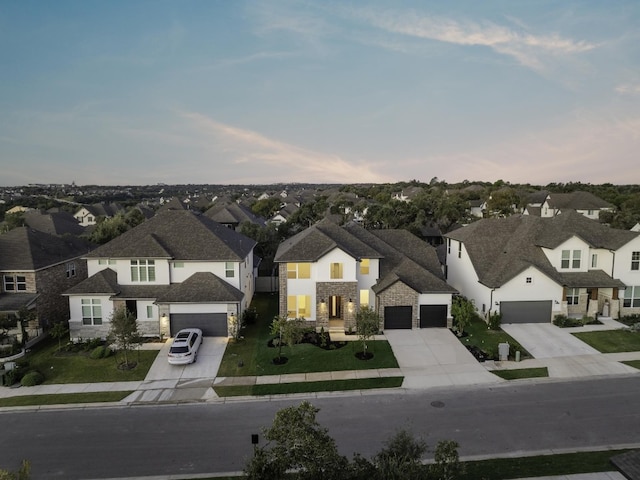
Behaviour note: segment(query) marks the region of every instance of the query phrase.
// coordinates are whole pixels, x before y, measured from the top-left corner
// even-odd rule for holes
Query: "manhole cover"
[[[444,402],[440,401],[433,401],[432,403],[431,401],[431,406],[435,407],[436,408],[441,408],[445,406]]]

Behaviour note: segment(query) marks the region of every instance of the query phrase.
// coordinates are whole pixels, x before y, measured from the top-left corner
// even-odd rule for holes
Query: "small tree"
[[[456,480],[465,472],[464,465],[459,462],[459,455],[457,450],[459,446],[457,442],[450,440],[441,441],[437,444],[434,458],[435,462],[430,468],[432,475],[439,480]]]
[[[51,337],[58,340],[58,352],[61,348],[61,340],[65,337],[69,330],[66,322],[62,321],[54,323],[53,327],[50,329],[49,333]]]
[[[0,480],[29,480],[31,468],[29,460],[23,460],[20,468],[16,473],[6,470],[0,469]]]
[[[287,345],[291,348],[302,340],[304,328],[304,320],[299,318],[289,319],[283,316],[275,316],[272,322],[270,330],[271,334],[278,336],[278,361],[281,361],[282,357],[281,353],[283,344]]]
[[[329,480],[342,478],[348,466],[348,460],[339,454],[334,439],[328,435],[328,430],[317,423],[316,414],[320,410],[304,400],[299,406],[292,406],[278,411],[271,427],[262,431],[268,443],[266,447],[256,447],[253,458],[249,461],[244,471],[249,480],[278,480],[286,477],[284,472],[291,471],[291,477],[285,478],[302,479],[325,479]]]
[[[427,473],[422,464],[422,457],[425,453],[427,449],[427,444],[421,439],[417,439],[409,432],[405,430],[400,430],[386,443],[385,447],[372,459],[377,471],[378,478],[388,480],[421,479],[427,478]]]
[[[367,341],[379,332],[380,324],[380,317],[374,310],[367,306],[362,306],[356,314],[356,332],[362,344],[362,357],[367,359]]]
[[[129,362],[129,358],[128,354],[132,350],[134,346],[139,346],[142,342],[142,338],[139,332],[137,320],[135,316],[125,308],[118,308],[112,315],[110,320],[111,324],[108,336],[108,340],[115,345],[117,349],[123,352],[124,358],[124,362],[121,364],[123,369],[131,369],[136,365],[132,362]]]
[[[473,302],[461,296],[454,296],[452,303],[452,315],[454,319],[456,329],[458,333],[458,336],[462,336],[465,328],[469,325],[475,313],[475,306]]]

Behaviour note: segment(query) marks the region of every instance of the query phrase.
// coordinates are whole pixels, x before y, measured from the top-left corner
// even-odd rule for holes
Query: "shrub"
[[[100,359],[104,357],[104,355],[106,348],[105,346],[100,345],[92,350],[90,354],[90,358],[95,359]]]
[[[497,312],[493,312],[489,317],[488,325],[489,329],[494,330],[496,331],[501,329],[501,322],[502,314]]]
[[[563,314],[559,314],[554,317],[553,324],[559,327],[565,327],[569,326],[570,321],[568,317],[567,316]]]
[[[632,315],[628,315],[620,317],[619,320],[620,322],[625,324],[629,326],[631,326],[635,324],[640,322],[640,314],[630,314]]]
[[[243,311],[242,316],[242,325],[244,325],[255,324],[258,318],[258,314],[256,309],[255,308],[251,308]]]
[[[39,372],[34,370],[27,373],[23,376],[20,382],[22,386],[33,386],[41,384],[44,380],[44,376]]]

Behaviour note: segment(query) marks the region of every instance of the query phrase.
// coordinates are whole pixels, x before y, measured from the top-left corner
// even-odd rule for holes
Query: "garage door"
[[[180,330],[186,328],[198,328],[202,330],[204,336],[228,336],[227,325],[227,317],[226,313],[193,313],[189,314],[170,314],[170,328],[172,336]]]
[[[552,301],[522,301],[518,302],[500,302],[500,310],[502,314],[502,323],[548,323],[551,321]]]
[[[385,329],[412,329],[412,306],[396,306],[394,307],[385,307],[384,314],[384,323]]]
[[[420,328],[447,328],[447,305],[420,305]]]

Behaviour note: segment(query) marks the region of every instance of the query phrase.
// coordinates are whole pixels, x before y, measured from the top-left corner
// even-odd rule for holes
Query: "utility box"
[[[502,361],[506,361],[508,360],[509,352],[509,344],[507,343],[502,343],[498,344],[498,350],[499,360]]]

